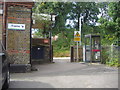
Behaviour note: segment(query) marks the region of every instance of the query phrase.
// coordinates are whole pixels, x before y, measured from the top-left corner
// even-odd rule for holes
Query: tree
[[[66,27],[65,28],[66,19],[67,21],[67,16],[71,9],[71,3],[69,2],[63,3],[65,2],[40,2],[36,3],[36,4],[33,10],[35,13],[40,13],[49,14],[50,16],[51,13],[55,13],[57,15],[56,18],[56,22],[54,27],[52,31],[53,31],[53,33],[57,34],[58,32],[63,31],[64,31]]]
[[[82,33],[83,33],[82,37],[84,37],[84,34],[88,34],[88,32],[91,33],[96,33],[100,32],[98,31],[96,26],[95,25],[98,19],[97,15],[101,12],[99,12],[98,4],[94,2],[37,2],[34,9],[32,10],[36,13],[47,13],[45,14],[56,13],[57,15],[55,25],[52,30],[54,36],[55,35],[63,34],[61,35],[63,39],[68,45],[67,45],[65,46],[69,46],[69,44],[71,44],[72,43],[68,43],[66,42],[71,42],[70,40],[74,39],[72,38],[74,37],[68,37],[71,35],[67,33],[71,32],[73,34],[76,29],[78,30],[79,18],[82,17]],[[75,22],[74,23],[73,29],[69,27],[69,29],[66,25],[67,20],[71,20]],[[60,40],[60,38],[58,42],[62,42]],[[65,38],[70,38],[68,39]],[[64,44],[59,44],[62,45]]]
[[[55,13],[57,14],[55,26],[54,31],[60,32],[58,31],[64,31],[66,28],[65,24],[66,24],[67,19],[71,20],[70,19],[74,21],[75,25],[74,28],[78,29],[79,22],[79,18],[82,17],[83,17],[82,24],[84,24],[84,23],[88,25],[95,25],[95,24],[98,19],[97,15],[99,14],[99,9],[97,5],[97,3],[93,2],[38,2],[37,4],[36,2],[35,8],[33,10],[34,12],[39,13],[45,13],[49,14],[51,13]]]
[[[103,34],[105,38],[104,39],[105,42],[104,43],[107,41],[107,44],[111,44],[119,41],[117,40],[120,39],[120,35],[119,37],[120,33],[120,10],[119,12],[120,8],[120,2],[112,2],[108,4],[108,12],[107,10],[108,14],[108,15],[106,16],[110,18],[101,17],[99,20],[99,22],[102,24],[100,25],[102,36]]]
[[[75,2],[77,3],[73,3],[73,7],[71,12],[68,14],[71,16],[69,16],[72,21],[73,19],[75,24],[76,22],[75,27],[77,30],[79,26],[79,18],[82,17],[82,24],[92,25],[90,24],[92,24],[93,26],[98,19],[97,15],[99,14],[99,9],[97,8],[97,4],[94,2]]]
[[[120,46],[120,1],[118,2],[110,3],[109,6],[110,10],[109,8],[109,14],[112,18],[113,20],[113,24],[111,25],[114,25],[114,30],[111,31],[114,32],[115,37],[118,39],[119,43],[118,43]]]

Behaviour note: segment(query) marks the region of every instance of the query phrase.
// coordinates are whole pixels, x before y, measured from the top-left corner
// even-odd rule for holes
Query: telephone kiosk
[[[83,48],[83,61],[88,62],[100,62],[101,60],[101,45],[100,41],[101,43],[100,36],[101,35],[95,35],[87,34],[89,35],[85,35],[85,44]]]

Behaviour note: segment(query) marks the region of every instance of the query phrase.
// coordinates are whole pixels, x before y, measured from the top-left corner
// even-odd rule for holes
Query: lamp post
[[[50,62],[53,62],[53,54],[52,49],[53,51],[52,46],[52,31],[51,33],[53,26],[54,28],[53,24],[54,26],[56,14],[52,13],[50,14],[51,16],[51,22],[52,22],[49,34],[50,42]]]

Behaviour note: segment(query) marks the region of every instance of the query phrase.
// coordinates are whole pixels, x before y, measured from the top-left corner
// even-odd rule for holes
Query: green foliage
[[[65,28],[66,19],[67,21],[67,16],[70,11],[72,7],[71,8],[71,3],[69,2],[63,3],[65,2],[37,2],[33,10],[34,13],[40,13],[38,14],[42,13],[50,15],[51,13],[55,13],[57,16],[56,17],[56,21],[54,26],[55,26],[52,31],[53,31],[53,35],[54,33],[57,34],[58,34],[59,31],[64,31],[66,27]]]
[[[38,29],[34,34],[35,34],[34,36],[35,38],[39,38],[42,37],[40,38],[44,37],[43,31],[44,32],[42,29]]]
[[[112,60],[106,62],[107,65],[112,66],[120,67],[120,63],[118,61],[118,57],[114,57],[113,59],[112,57]]]
[[[119,18],[120,18],[120,9],[119,11],[120,7],[120,2],[113,2],[109,4],[109,12],[108,10],[109,15],[113,18],[114,22],[116,22],[116,19]]]
[[[100,62],[109,66],[111,66],[120,67],[120,64],[118,58],[119,60],[118,56],[119,56],[118,52],[119,52],[117,48],[114,48],[117,46],[104,46],[104,48],[102,50],[102,62]]]
[[[98,19],[97,15],[100,13],[97,5],[95,2],[75,2],[77,3],[72,3],[72,9],[70,13],[69,14],[69,19],[74,20],[74,28],[78,29],[79,25],[79,18],[82,17],[82,26],[84,24],[91,25],[95,25],[95,23]]]
[[[53,13],[57,14],[55,26],[53,30],[54,32],[59,31],[57,32],[64,31],[66,28],[65,24],[67,19],[69,19],[73,20],[75,24],[73,25],[75,25],[74,28],[78,29],[79,19],[80,15],[81,16],[83,17],[82,24],[84,24],[84,23],[88,25],[92,24],[93,26],[98,19],[97,15],[100,13],[99,10],[100,9],[96,7],[98,7],[96,3],[94,2],[38,2],[34,5],[36,6],[33,8],[34,13],[44,13],[48,14]],[[92,21],[94,23],[89,23]]]
[[[53,41],[54,52],[54,56],[70,56],[70,45],[73,45],[74,43],[73,39],[74,37],[74,29],[66,29],[66,30],[61,32],[58,34],[56,35],[58,35],[58,39],[55,41]]]
[[[54,54],[53,52],[54,57],[70,57],[70,50],[62,50],[64,49],[58,50],[54,49]]]
[[[84,35],[89,34],[100,34],[101,36],[102,45],[109,45],[114,44],[114,42],[118,41],[118,38],[120,41],[120,2],[110,2],[108,3],[104,2],[100,3],[90,2],[37,2],[34,8],[33,9],[34,13],[38,13],[38,14],[42,13],[47,14],[53,13],[57,14],[56,19],[56,21],[54,26],[52,29],[52,34],[54,35],[58,35],[58,37],[59,37],[57,41],[53,41],[54,55],[57,56],[69,56],[70,46],[71,45],[75,45],[74,40],[73,42],[74,35],[73,35],[75,30],[78,30],[79,21],[79,17],[83,16],[82,17],[82,43],[84,46]],[[113,55],[113,57],[110,57],[113,52],[103,50],[102,52],[102,56],[103,58],[102,63],[107,64],[111,66],[120,66],[120,64],[118,64],[118,60],[116,55]],[[42,24],[44,22],[45,27],[44,30],[38,30],[39,31],[35,33],[37,34],[35,35],[42,36],[41,33],[45,30],[49,32],[49,28],[51,28],[51,23],[49,23],[47,19],[47,21],[40,21],[38,18],[38,22],[39,20]],[[74,24],[72,27],[70,24],[67,27],[66,24],[65,26],[67,19],[72,20]],[[100,23],[100,25],[96,26],[96,22]],[[100,13],[101,17],[99,19],[98,16]]]
[[[58,34],[58,39],[57,40],[53,42],[54,47],[56,47],[56,49],[60,50],[61,49],[66,50],[70,49],[70,45],[73,44],[74,33],[74,29],[68,30],[67,28],[67,30]]]
[[[109,58],[108,56],[109,60],[105,63],[110,66],[114,66],[119,67],[120,65],[120,64],[118,60],[118,51],[113,50],[115,51],[110,53],[109,51]]]
[[[102,59],[101,63],[103,64],[107,64],[107,63],[109,60],[108,56],[109,58],[109,53],[105,50],[103,49],[101,53],[102,53]]]
[[[119,8],[120,8],[119,2],[109,3],[104,3],[106,2],[101,3],[89,2],[37,2],[33,10],[36,13],[45,13],[49,14],[52,13],[56,13],[57,15],[55,24],[53,29],[52,30],[53,35],[55,35],[65,31],[67,27],[65,25],[67,19],[70,19],[74,21],[74,28],[78,29],[79,17],[81,16],[83,17],[82,22],[82,38],[84,42],[84,35],[87,34],[100,34],[102,38],[102,44],[111,44],[117,40],[119,38],[120,28]],[[99,26],[95,26],[95,22],[97,21],[102,24],[98,27]],[[46,21],[45,23],[45,27],[50,27],[50,23],[49,25]],[[101,14],[101,18],[98,20],[98,15],[100,12]],[[48,31],[50,30],[48,29],[47,29]],[[91,22],[92,20],[92,24]]]
[[[101,34],[103,38],[104,36],[103,41],[104,43],[101,44],[115,44],[113,43],[117,41],[117,43],[119,39],[120,41],[120,36],[119,38],[120,32],[120,2],[112,2],[108,4],[108,12],[107,10],[108,14],[108,15],[106,16],[110,18],[102,17],[100,18],[98,22],[102,24],[99,26],[101,29]]]

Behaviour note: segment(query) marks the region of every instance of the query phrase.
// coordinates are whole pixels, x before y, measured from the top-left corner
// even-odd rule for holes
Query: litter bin
[[[44,46],[32,46],[32,59],[36,59],[43,60],[44,58]]]

